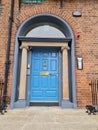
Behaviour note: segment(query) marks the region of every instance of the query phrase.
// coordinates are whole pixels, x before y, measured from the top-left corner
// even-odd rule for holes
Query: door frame
[[[28,52],[30,53],[30,51],[32,48],[33,47],[45,47],[49,48],[47,47],[57,48],[61,48],[61,51],[66,50],[67,53],[68,48],[69,50],[68,43],[66,42],[55,42],[57,41],[53,42],[48,42],[50,41],[46,42],[37,42],[31,41],[33,42],[29,41],[31,42],[23,41],[20,48],[26,47],[24,48],[29,48]],[[62,82],[59,84],[60,88],[59,86],[59,105],[62,106],[62,99],[63,97],[62,98],[63,93],[63,91],[62,93],[63,89],[62,87],[63,85],[64,87],[63,82]],[[25,75],[29,75],[27,76],[27,80],[26,83],[27,81],[26,86],[27,86],[31,87],[30,86],[30,74],[28,74],[28,70],[30,73],[30,69],[31,68],[27,69],[27,74]],[[29,97],[28,93],[31,93],[27,91],[31,89],[26,87],[27,93],[26,92],[27,97],[26,95],[27,102],[26,102],[29,107]],[[61,75],[61,79],[58,80],[62,80],[61,81],[64,80],[65,81],[66,80],[66,82],[67,84],[67,80],[63,78],[62,73]],[[61,63],[62,64],[58,66],[64,66],[63,62],[65,61],[65,60]],[[63,53],[62,56],[59,52],[59,54],[62,58]],[[66,89],[69,89],[69,86],[67,86],[68,88]],[[29,63],[30,64],[31,64],[30,60]],[[67,65],[65,68],[68,67]],[[59,71],[61,71],[60,68]],[[68,77],[69,76],[65,77],[68,78]],[[68,76],[68,71],[67,74]],[[66,59],[65,57],[64,59]],[[29,85],[27,84],[29,83],[29,84]],[[63,73],[64,75],[64,72]],[[29,77],[29,80],[28,78]]]

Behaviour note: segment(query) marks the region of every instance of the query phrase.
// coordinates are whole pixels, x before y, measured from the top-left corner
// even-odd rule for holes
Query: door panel
[[[31,82],[30,91],[30,101],[58,101],[58,50],[54,49],[39,49],[37,48],[32,51],[32,59],[31,76],[31,80],[30,84]]]

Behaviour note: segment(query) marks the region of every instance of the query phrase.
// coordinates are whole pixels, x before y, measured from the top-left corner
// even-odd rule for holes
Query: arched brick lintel
[[[21,25],[18,30],[17,35],[20,36],[24,36],[26,32],[28,32],[31,27],[35,24],[39,23],[40,22],[48,22],[53,23],[60,27],[67,36],[67,37],[71,37],[73,40],[74,36],[72,30],[70,26],[66,21],[61,18],[57,16],[52,14],[48,14],[44,13],[45,14],[38,14],[34,16],[32,16],[26,19]]]

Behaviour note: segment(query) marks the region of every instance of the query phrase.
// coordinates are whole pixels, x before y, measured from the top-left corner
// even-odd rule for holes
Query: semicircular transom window
[[[65,38],[66,37],[62,31],[56,27],[52,26],[48,24],[49,25],[40,25],[35,27],[29,31],[26,35],[26,37],[33,37],[46,38]]]

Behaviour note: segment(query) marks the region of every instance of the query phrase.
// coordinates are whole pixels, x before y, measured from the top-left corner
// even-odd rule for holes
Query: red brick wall
[[[8,28],[8,24],[9,10],[10,6],[9,8],[10,2],[6,0],[4,1],[2,1],[0,5],[0,80],[3,80],[4,82],[4,76],[5,62],[6,54],[7,42]]]
[[[73,31],[75,39],[75,69],[76,81],[77,99],[78,107],[83,107],[87,104],[91,104],[91,96],[89,83],[91,79],[98,78],[98,1],[96,0],[69,0],[63,1],[63,8],[60,8],[60,4],[59,0],[47,0],[42,4],[23,4],[22,2],[21,7],[19,11],[19,7],[18,0],[15,0],[14,17],[12,32],[11,46],[10,57],[11,62],[9,74],[8,89],[8,95],[11,95],[12,81],[13,64],[14,48],[16,34],[17,30],[20,25],[20,24],[31,16],[42,13],[48,13],[56,15],[68,22],[68,23],[71,27]],[[7,0],[3,1],[2,2],[2,12],[0,12],[0,61],[1,61],[0,68],[0,75],[4,74],[4,69],[5,57],[7,41],[8,29],[8,19],[10,8],[10,2]],[[77,70],[77,62],[76,58],[78,57],[82,57],[83,59],[83,70]],[[82,12],[82,17],[74,17],[72,16],[72,12],[77,10]],[[79,39],[76,38],[77,34],[81,34]]]

